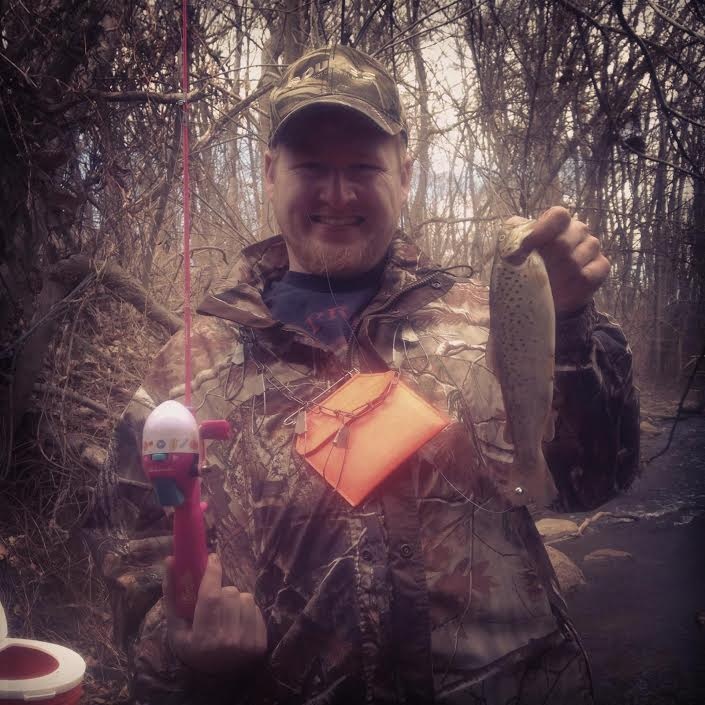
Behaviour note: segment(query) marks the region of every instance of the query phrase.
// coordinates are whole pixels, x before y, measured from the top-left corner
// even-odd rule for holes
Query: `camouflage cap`
[[[310,106],[319,105],[336,105],[357,111],[373,121],[381,130],[391,135],[401,134],[408,135],[407,124],[396,83],[384,66],[369,55],[348,46],[340,45],[313,50],[290,64],[270,96],[270,116],[271,120],[270,145],[291,117]]]

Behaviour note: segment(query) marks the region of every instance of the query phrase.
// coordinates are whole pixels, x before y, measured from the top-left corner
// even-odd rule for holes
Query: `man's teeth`
[[[330,216],[314,215],[311,219],[315,222],[327,225],[338,226],[352,225],[359,224],[362,220],[362,218],[355,216],[342,217]]]

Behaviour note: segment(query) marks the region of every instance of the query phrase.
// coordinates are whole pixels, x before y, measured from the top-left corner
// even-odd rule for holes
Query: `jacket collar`
[[[284,239],[278,235],[244,248],[240,257],[228,274],[206,296],[197,309],[198,313],[218,317],[253,328],[265,328],[280,325],[272,316],[261,296],[269,283],[283,277],[288,268],[288,256]],[[371,304],[375,308],[381,306],[392,297],[440,270],[402,233],[398,232],[390,245],[379,291]],[[443,283],[441,294],[452,285],[451,278],[439,272],[438,277]]]

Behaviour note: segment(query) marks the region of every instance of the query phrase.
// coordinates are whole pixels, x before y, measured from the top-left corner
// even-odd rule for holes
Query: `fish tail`
[[[516,459],[509,478],[510,490],[512,494],[512,503],[518,506],[529,503],[533,503],[539,506],[549,506],[559,495],[551,473],[542,452],[538,452],[531,462],[523,464]],[[517,492],[517,488],[521,488],[521,493]]]

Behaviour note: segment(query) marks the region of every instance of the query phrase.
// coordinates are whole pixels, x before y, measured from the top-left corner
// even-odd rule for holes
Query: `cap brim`
[[[365,101],[349,96],[342,98],[334,96],[318,96],[303,102],[282,119],[278,126],[270,135],[270,144],[290,123],[294,117],[299,116],[304,112],[313,110],[317,107],[332,106],[350,110],[362,116],[386,134],[393,136],[405,131],[404,127],[399,123],[388,118]]]

